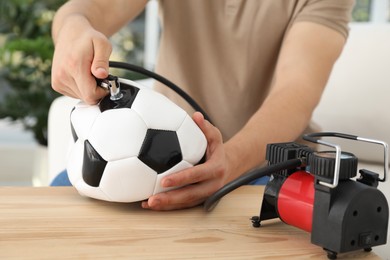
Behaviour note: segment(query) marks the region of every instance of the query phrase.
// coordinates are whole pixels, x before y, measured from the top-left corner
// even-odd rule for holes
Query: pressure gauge
[[[333,179],[335,170],[336,162],[336,151],[322,151],[320,152],[315,152],[309,157],[310,172],[315,175],[327,179]],[[339,180],[344,180],[352,178],[357,175],[357,169],[358,159],[354,154],[346,152],[341,152],[340,159],[339,176]]]

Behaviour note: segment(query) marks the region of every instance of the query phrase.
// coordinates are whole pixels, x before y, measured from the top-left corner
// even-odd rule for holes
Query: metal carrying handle
[[[335,137],[347,139],[354,140],[382,145],[384,149],[384,174],[382,179],[379,178],[379,181],[384,182],[386,181],[388,171],[389,163],[389,158],[388,153],[389,147],[387,143],[382,141],[346,134],[334,132],[322,132],[318,133],[304,134],[302,138],[305,140],[315,143],[321,144],[330,147],[334,148],[336,150],[335,167],[334,175],[332,184],[327,183],[319,180],[319,184],[331,188],[337,187],[339,179],[339,175],[341,155],[341,150],[340,146],[332,143],[326,142],[322,140],[316,139],[319,137]]]

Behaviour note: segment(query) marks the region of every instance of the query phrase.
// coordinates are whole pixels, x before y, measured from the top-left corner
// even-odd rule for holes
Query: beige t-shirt
[[[212,121],[221,131],[225,141],[239,131],[253,114],[258,110],[270,90],[278,55],[286,33],[296,21],[310,21],[330,27],[347,37],[351,10],[354,0],[177,0],[160,0],[162,32],[156,72],[166,77],[179,86],[200,104],[210,117]],[[155,87],[190,113],[193,113],[187,103],[166,87],[157,83]]]

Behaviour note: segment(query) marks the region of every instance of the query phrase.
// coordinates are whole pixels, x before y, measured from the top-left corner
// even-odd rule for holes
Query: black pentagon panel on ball
[[[110,109],[123,108],[131,108],[132,105],[138,93],[139,89],[139,88],[129,85],[125,83],[120,83],[121,91],[122,95],[123,93],[123,97],[117,100],[111,100],[110,98],[110,94],[109,94],[103,98],[99,104],[100,111],[103,112]]]
[[[100,183],[101,179],[107,163],[99,154],[90,143],[87,139],[84,143],[84,154],[82,170],[82,176],[85,183],[89,185],[94,187],[98,187]]]
[[[139,154],[138,158],[148,166],[154,170],[159,174],[164,172],[168,170],[177,164],[182,161],[182,154],[179,142],[177,135],[175,131],[171,131],[154,129],[148,129],[142,146]]]

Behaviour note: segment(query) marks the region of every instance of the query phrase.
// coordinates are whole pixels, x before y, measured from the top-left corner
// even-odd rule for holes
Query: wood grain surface
[[[263,186],[243,186],[224,197],[212,212],[204,212],[201,207],[167,212],[159,212],[141,209],[140,203],[125,204],[100,201],[80,196],[73,187],[0,187],[0,259],[290,259],[327,259],[325,252],[319,247],[310,243],[310,234],[276,220],[265,221],[260,228],[251,227],[250,217],[259,214],[263,191]],[[357,251],[345,254],[339,254],[338,259],[380,259],[373,253]]]

